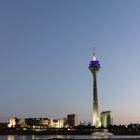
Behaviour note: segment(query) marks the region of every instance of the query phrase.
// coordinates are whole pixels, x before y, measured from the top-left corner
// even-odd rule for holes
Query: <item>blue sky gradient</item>
[[[100,112],[106,110],[112,110],[115,124],[126,124],[132,122],[140,122],[140,112],[138,108],[140,105],[139,98],[140,100],[140,62],[139,64],[140,56],[139,54],[140,50],[140,0],[81,0],[44,0],[40,1],[36,0],[26,0],[22,1],[16,0],[0,0],[0,6],[0,72],[0,121],[3,117],[16,116],[20,118],[29,117],[40,117],[59,118],[64,117],[70,113],[77,113],[79,121],[90,121],[92,117],[92,75],[88,69],[88,65],[92,57],[93,49],[96,46],[96,55],[98,60],[100,61],[101,67],[98,77],[98,90],[99,96]]]

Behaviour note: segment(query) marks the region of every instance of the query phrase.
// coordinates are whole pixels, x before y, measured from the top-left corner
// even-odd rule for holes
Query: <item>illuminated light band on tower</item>
[[[100,126],[99,113],[98,98],[98,94],[97,90],[98,92],[97,87],[97,72],[98,72],[100,68],[100,64],[98,60],[96,60],[95,52],[94,51],[93,58],[90,62],[89,67],[90,70],[93,75],[93,118],[92,122],[93,126],[95,126],[97,128]]]

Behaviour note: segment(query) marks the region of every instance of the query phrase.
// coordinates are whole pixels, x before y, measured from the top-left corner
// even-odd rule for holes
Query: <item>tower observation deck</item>
[[[95,52],[94,51],[93,58],[90,62],[89,66],[89,70],[90,70],[93,76],[93,118],[92,122],[93,126],[95,126],[97,129],[99,126],[99,113],[98,98],[98,94],[97,90],[98,92],[97,87],[97,72],[98,72],[100,68],[100,64],[98,60],[96,60]]]

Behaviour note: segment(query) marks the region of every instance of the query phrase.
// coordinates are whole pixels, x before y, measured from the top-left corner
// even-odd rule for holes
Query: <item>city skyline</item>
[[[0,1],[0,15],[1,19],[0,28],[0,62],[1,66],[0,73],[0,121],[10,116],[15,116],[20,118],[35,117],[40,117],[59,118],[59,116],[66,116],[66,114],[77,114],[80,121],[92,121],[92,81],[91,74],[88,69],[88,64],[92,57],[91,53],[94,47],[96,47],[96,56],[102,65],[98,79],[98,84],[100,104],[100,112],[107,110],[112,111],[114,124],[119,124],[140,123],[140,113],[138,109],[140,94],[139,95],[140,87],[139,85],[140,81],[140,65],[138,61],[140,58],[140,38],[140,19],[139,10],[140,1],[136,0],[124,0],[120,1],[104,0],[76,0],[78,1],[70,0],[67,1],[63,0],[39,1],[33,0],[29,1],[7,0],[5,1]]]

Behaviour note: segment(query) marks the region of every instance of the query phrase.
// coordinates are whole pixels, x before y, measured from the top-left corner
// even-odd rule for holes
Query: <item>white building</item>
[[[112,113],[111,111],[105,111],[101,113],[101,124],[104,128],[108,128],[106,127],[113,124],[113,120]]]
[[[65,123],[66,121],[64,120],[67,120],[63,118],[61,119],[57,119],[51,120],[51,122],[50,126],[53,128],[64,128],[65,127]]]
[[[17,118],[13,117],[10,117],[8,121],[8,127],[11,128],[16,126],[17,122]]]

